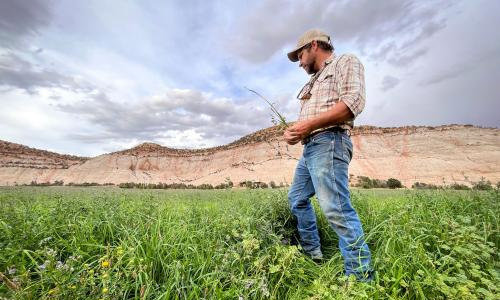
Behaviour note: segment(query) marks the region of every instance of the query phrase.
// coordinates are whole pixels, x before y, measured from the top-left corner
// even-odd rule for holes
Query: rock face
[[[173,149],[150,143],[145,143],[130,149],[89,158],[77,157],[29,148],[21,145],[0,141],[0,185],[28,184],[34,181],[38,183],[61,181],[65,183],[112,183],[117,184],[126,182],[147,183],[181,183],[197,185],[207,183],[215,185],[224,182],[228,178],[236,184],[248,180],[289,184],[292,180],[296,163],[302,152],[302,145],[289,146],[283,140],[277,128],[273,127],[258,131],[227,145],[213,148],[193,150]],[[448,125],[436,127],[414,127],[382,128],[367,126],[356,127],[351,136],[354,146],[354,155],[349,171],[352,178],[359,176],[381,179],[396,178],[402,181],[404,185],[411,186],[415,181],[440,185],[455,183],[469,184],[484,178],[494,183],[500,181],[500,130],[496,128],[483,128],[466,125]]]

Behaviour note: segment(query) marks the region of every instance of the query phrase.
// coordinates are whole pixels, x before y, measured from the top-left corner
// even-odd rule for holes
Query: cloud
[[[442,70],[433,75],[426,79],[421,81],[419,84],[421,86],[427,86],[440,83],[444,81],[458,77],[464,73],[472,69],[475,66],[472,64],[460,64],[452,66],[446,70]]]
[[[383,78],[382,83],[381,90],[385,92],[395,87],[400,83],[400,79],[393,76],[388,75]]]
[[[478,54],[472,56],[460,63],[456,63],[450,66],[448,65],[438,71],[427,78],[419,82],[419,86],[427,86],[436,84],[452,79],[462,76],[471,71],[478,68],[484,68],[486,64],[490,64],[494,65],[500,63],[500,47],[495,48],[495,49]],[[484,75],[485,77],[488,75]]]
[[[19,46],[19,44],[23,43],[25,38],[29,36],[33,36],[38,34],[41,28],[48,26],[51,21],[51,11],[50,6],[52,1],[40,0],[5,0],[0,2],[0,47],[10,48]]]
[[[4,54],[0,54],[0,86],[5,86],[9,88],[18,88],[24,90],[30,94],[34,94],[38,88],[45,87],[59,88],[68,89],[76,92],[83,91],[89,91],[93,88],[88,84],[83,82],[74,77],[61,74],[54,70],[37,66],[15,54],[11,52],[8,52]]]
[[[110,100],[107,95],[101,92],[90,95],[87,100],[71,104],[58,104],[57,106],[61,111],[71,114],[80,119],[84,119],[95,126],[101,128],[99,133],[90,135],[82,134],[72,134],[68,137],[86,142],[103,142],[111,139],[116,140],[133,138],[146,141],[158,141],[191,130],[203,138],[219,143],[226,143],[260,128],[269,121],[268,112],[255,100],[249,100],[236,103],[232,99],[212,97],[212,95],[193,90],[181,89],[169,89],[164,94],[148,98],[140,103],[128,104]]]
[[[406,65],[425,53],[425,49],[414,51],[414,46],[446,27],[445,19],[437,13],[447,5],[440,2],[425,5],[417,1],[386,0],[381,2],[365,0],[353,1],[310,1],[306,3],[293,1],[284,1],[269,0],[263,2],[252,10],[253,12],[240,20],[232,37],[232,41],[236,40],[232,47],[233,51],[246,60],[255,63],[261,63],[267,60],[281,49],[295,45],[297,38],[309,28],[321,28],[332,35],[334,45],[353,44],[362,52],[375,59],[389,59],[394,65]]]
[[[404,67],[402,66],[407,66],[417,59],[418,58],[422,56],[428,52],[428,49],[422,48],[423,49],[418,49],[412,52],[393,49],[391,57],[386,60],[391,64],[397,66]]]

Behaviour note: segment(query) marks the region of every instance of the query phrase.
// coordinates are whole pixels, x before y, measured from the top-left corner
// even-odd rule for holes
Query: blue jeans
[[[360,280],[371,280],[371,274],[370,264],[371,258],[369,249],[364,239],[364,234],[360,220],[350,201],[350,194],[348,186],[348,166],[351,160],[353,151],[351,139],[346,133],[338,132],[325,132],[315,135],[304,147],[303,154],[298,163],[288,197],[292,213],[296,216],[298,223],[298,231],[302,248],[306,253],[317,252],[320,248],[320,243],[315,214],[310,198],[316,193],[319,204],[329,223],[339,238],[339,248],[344,260],[345,275],[353,274]]]

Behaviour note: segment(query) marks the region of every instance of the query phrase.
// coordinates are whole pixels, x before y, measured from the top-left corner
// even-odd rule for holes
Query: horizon
[[[198,151],[210,150],[215,149],[220,147],[223,148],[239,141],[239,140],[252,135],[259,131],[270,129],[277,126],[272,126],[270,127],[262,128],[238,138],[225,144],[210,147],[200,148],[180,148],[170,147],[156,142],[146,141],[141,142],[130,147],[122,149],[118,149],[114,151],[103,153],[93,156],[85,156],[77,155],[69,153],[63,153],[54,151],[50,149],[46,149],[36,148],[29,145],[17,143],[5,140],[0,139],[0,142],[4,142],[16,144],[27,147],[34,150],[50,152],[55,154],[69,156],[75,156],[79,158],[86,158],[91,159],[101,155],[105,155],[120,152],[127,151],[136,148],[145,144],[151,144],[159,146],[171,150]],[[370,125],[363,125],[355,126],[353,130],[359,129],[363,129],[367,127],[373,127],[379,129],[396,129],[403,128],[412,127],[421,128],[419,127],[427,128],[431,127],[432,128],[447,127],[456,126],[471,127],[483,129],[499,129],[499,127],[492,127],[469,124],[442,124],[440,125],[431,126],[427,125],[405,125],[394,127],[385,127]]]
[[[139,3],[113,1],[105,2],[21,1],[7,0],[0,4],[0,97],[0,140],[57,153],[88,157],[129,149],[146,141],[178,149],[203,149],[226,145],[254,132],[271,126],[271,112],[266,103],[246,90],[245,86],[258,91],[273,102],[288,121],[297,119],[299,106],[295,96],[309,77],[296,64],[289,62],[286,53],[293,48],[299,36],[309,28],[319,28],[331,35],[336,55],[353,52],[364,63],[367,92],[366,107],[354,125],[382,127],[468,125],[499,129],[500,89],[496,81],[500,76],[500,39],[492,39],[500,23],[495,13],[500,10],[499,1],[437,1],[429,2],[389,0],[378,2],[364,0],[331,2],[325,0],[304,2],[263,0],[250,3],[188,1],[181,4],[152,0]]]

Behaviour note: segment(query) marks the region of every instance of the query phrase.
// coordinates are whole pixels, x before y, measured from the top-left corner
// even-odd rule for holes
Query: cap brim
[[[298,53],[300,49],[301,48],[298,48],[288,53],[287,55],[290,61],[295,62],[297,62],[299,60],[298,57]]]

